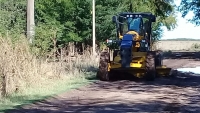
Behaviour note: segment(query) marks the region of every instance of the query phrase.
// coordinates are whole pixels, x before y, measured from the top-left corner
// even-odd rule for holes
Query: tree
[[[157,19],[156,23],[153,24],[153,36],[154,40],[159,40],[162,36],[163,31],[162,27],[164,26],[169,30],[173,30],[176,26],[177,25],[176,22],[175,8],[174,1],[172,0],[163,1],[163,0],[138,0],[121,0],[116,1],[112,0],[100,0],[96,1],[96,8],[97,32],[97,39],[100,41],[105,41],[106,39],[114,37],[116,32],[115,30],[115,26],[112,22],[111,20],[112,16],[121,12],[128,12],[130,7],[130,4],[131,2],[133,7],[131,12],[150,12],[156,15]]]
[[[61,46],[70,42],[79,42],[91,45],[92,40],[91,36],[92,32],[92,13],[91,15],[92,7],[92,0],[84,0],[86,1],[78,0],[35,0],[35,14],[36,30],[36,34],[34,43],[34,47],[38,48],[44,52],[47,51],[51,51],[51,50],[57,41],[57,45]],[[129,6],[131,2],[133,5],[133,12],[151,12],[157,16],[157,22],[153,24],[153,37],[156,41],[161,38],[163,32],[161,27],[166,26],[168,30],[172,30],[176,25],[176,20],[175,11],[174,7],[173,0],[165,0],[167,1],[159,0],[96,0],[96,35],[97,41],[102,42],[109,38],[115,37],[116,31],[115,26],[112,22],[112,16],[117,14],[123,12],[129,11]],[[0,23],[0,32],[5,35],[7,30],[13,34],[20,34],[26,30],[26,2],[22,0],[0,0],[1,6],[0,13],[2,17]]]
[[[180,12],[182,13],[182,17],[185,17],[191,10],[194,14],[194,17],[191,19],[189,19],[190,22],[196,24],[196,25],[200,25],[200,0],[182,0],[180,6],[178,7]]]
[[[53,42],[52,40],[52,36],[55,42],[56,39],[58,45],[61,46],[68,43],[69,42],[81,42],[85,40],[87,40],[91,33],[91,23],[92,17],[91,19],[90,11],[91,7],[89,2],[87,1],[82,2],[81,0],[36,0],[36,11],[35,9],[36,15],[36,32],[35,45],[39,48],[44,47],[44,51],[49,50],[51,50]]]
[[[153,13],[156,17],[156,21],[157,22],[153,23],[153,30],[152,37],[155,41],[160,39],[161,38],[162,38],[163,29],[162,28],[163,26],[167,28],[168,30],[172,30],[176,27],[177,23],[175,12],[175,8],[174,1],[172,0],[165,0],[167,1],[159,0],[137,0],[126,0],[125,2],[127,9],[130,7],[130,1],[132,2],[133,7],[132,11],[135,12],[149,12]]]
[[[96,0],[96,30],[97,40],[103,42],[104,42],[107,40],[105,39],[114,38],[116,33],[115,26],[112,22],[112,16],[115,15],[120,12],[125,10],[125,6],[123,4],[123,0]]]
[[[26,1],[22,0],[0,0],[0,16],[1,14],[0,23],[0,31],[1,35],[5,36],[6,35],[12,35],[13,38],[18,37],[20,35],[25,34],[26,24]]]

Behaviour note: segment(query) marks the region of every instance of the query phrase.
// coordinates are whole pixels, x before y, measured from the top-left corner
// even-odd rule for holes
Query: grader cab
[[[153,80],[155,79],[157,75],[169,75],[171,68],[168,68],[162,64],[162,54],[156,51],[152,51],[152,23],[156,21],[156,16],[151,13],[146,12],[138,13],[131,13],[123,12],[116,16],[113,16],[112,20],[114,24],[115,22],[116,28],[116,39],[108,40],[108,42],[107,51],[103,51],[100,56],[99,69],[97,73],[97,77],[101,80],[108,81],[111,77],[115,77],[117,73],[115,72],[123,72],[131,74],[136,77],[141,78],[145,78],[148,80]],[[126,74],[123,75],[126,76]],[[111,46],[114,45],[116,46]]]

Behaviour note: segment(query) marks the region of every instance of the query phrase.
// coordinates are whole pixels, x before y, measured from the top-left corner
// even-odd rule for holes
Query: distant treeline
[[[186,38],[176,38],[174,39],[162,39],[159,41],[200,41],[200,39],[196,39]]]

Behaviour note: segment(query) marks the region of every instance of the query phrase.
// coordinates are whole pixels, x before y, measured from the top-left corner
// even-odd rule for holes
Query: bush
[[[50,85],[52,82],[66,78],[77,77],[84,77],[84,73],[90,71],[94,71],[95,67],[97,67],[98,63],[98,56],[97,58],[91,57],[93,56],[89,54],[85,54],[81,56],[79,55],[74,58],[67,56],[63,54],[60,58],[59,62],[48,62],[47,58],[46,60],[39,59],[31,53],[29,45],[26,39],[25,38],[21,38],[15,42],[13,43],[10,38],[4,38],[0,37],[0,71],[0,88],[1,96],[7,96],[16,92],[22,92],[27,89],[25,88],[32,87],[43,87],[46,85]]]
[[[168,56],[172,55],[172,51],[170,50],[163,52],[163,56],[166,57],[170,57]]]
[[[200,49],[200,44],[195,43],[194,45],[193,43],[191,48],[194,49]]]

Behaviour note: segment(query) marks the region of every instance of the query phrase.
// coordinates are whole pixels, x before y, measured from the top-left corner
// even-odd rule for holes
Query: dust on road
[[[105,82],[99,81],[92,84],[57,96],[53,98],[47,99],[47,100],[23,107],[22,109],[10,111],[9,113],[66,113],[70,112],[74,113],[78,113],[82,112],[87,113],[129,113],[129,112],[147,113],[200,113],[200,76],[184,74],[179,75],[173,78],[160,78],[153,82],[139,81],[132,81],[124,80],[112,82]],[[200,61],[191,61],[186,59],[178,60],[172,59],[164,60],[164,63],[170,67],[175,68],[188,66],[193,65],[200,65]]]

